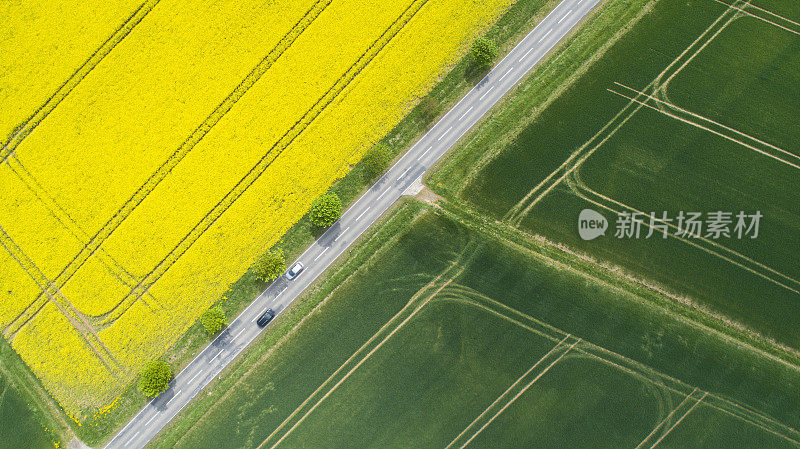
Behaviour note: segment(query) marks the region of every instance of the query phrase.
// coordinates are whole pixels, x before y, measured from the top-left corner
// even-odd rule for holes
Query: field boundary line
[[[562,84],[537,107],[535,113],[527,117],[523,126],[531,123],[552,103],[556,100],[571,86],[586,73],[593,64],[599,59],[631,29],[637,23],[645,16],[651,12],[653,8],[660,0],[649,0],[638,13],[631,18],[609,39],[586,59],[580,65]],[[463,180],[454,192],[456,198],[463,199],[462,192],[476,178],[478,173],[500,155],[503,149],[498,147],[487,150],[475,163],[474,168]],[[556,62],[573,43],[571,40],[562,46],[549,62]],[[520,128],[515,127],[504,136],[505,140],[511,136],[517,136],[520,132]],[[541,68],[533,70],[526,78],[536,76],[537,71],[542,69],[547,64],[543,64]],[[474,135],[470,140],[477,140]],[[465,146],[473,142],[461,144]]]
[[[333,0],[318,0],[239,84],[209,115],[180,146],[134,193],[95,234],[63,269],[54,280],[60,288],[64,286],[89,258],[97,252],[105,241],[188,153],[256,82],[272,65],[294,41]],[[134,289],[139,283],[140,279],[134,279],[130,288]],[[102,317],[114,310],[119,303],[110,308]]]
[[[606,133],[598,143],[588,150],[584,152],[587,145],[594,137],[590,141],[575,152],[555,171],[536,187],[518,203],[522,209],[514,212],[510,211],[504,221],[508,221],[511,226],[519,226],[524,218],[533,208],[537,204],[572,173],[586,161],[589,157],[615,135],[617,131],[631,119],[644,105],[637,104],[621,121]],[[523,207],[523,202],[528,200],[533,194],[537,193],[536,189],[544,186],[546,182],[562,170],[563,166],[564,173],[556,179],[546,188],[531,201]],[[635,102],[630,102],[625,107],[613,120],[621,117],[624,111],[632,104],[636,104]],[[571,166],[567,167],[574,157],[581,156]],[[607,127],[604,127],[601,132],[605,131]],[[609,125],[614,122],[608,122]]]
[[[298,426],[358,368],[366,361],[398,331],[407,323],[438,294],[462,273],[468,263],[464,258],[473,256],[474,252],[470,253],[474,245],[468,245],[452,264],[430,282],[415,293],[406,305],[386,323],[355,352],[309,396],[277,427],[258,445],[257,449],[264,447],[274,436],[308,404],[312,401],[314,396],[318,393],[340,373],[352,361],[375,340],[380,337],[381,332],[388,331],[387,335],[373,347],[318,400],[270,447],[275,448]],[[411,313],[390,330],[390,324],[400,318],[408,309],[413,307]],[[437,287],[435,286],[446,276],[447,280]],[[425,292],[435,288],[431,294]]]
[[[709,394],[706,391],[692,406],[688,411],[687,411],[651,446],[650,445],[650,449],[654,449],[665,437],[686,418],[705,398]]]
[[[175,246],[148,274],[144,276],[125,298],[110,312],[97,323],[102,326],[110,324],[120,316],[150,289],[161,277],[234,203],[271,165],[294,140],[305,131],[370,63],[417,14],[429,0],[413,0],[404,11],[365,51],[309,110],[288,130],[284,134],[259,160]]]
[[[736,257],[757,267],[763,269],[800,286],[800,281],[793,278],[727,247],[701,236],[694,240],[678,236],[670,232],[669,236],[706,252],[738,266],[743,269],[761,277],[799,295],[800,291],[751,267],[747,266],[742,262],[732,259]],[[607,204],[601,203],[601,200],[614,204],[629,211],[644,214],[642,211],[595,191],[577,180],[573,182],[568,180],[568,184],[575,195],[584,200],[619,215],[620,211]],[[673,229],[678,229],[676,225],[655,219]],[[727,256],[716,251],[714,249],[729,253],[732,257]],[[649,222],[641,221],[644,226],[651,228]],[[710,245],[710,248],[703,246],[699,242]],[[592,195],[599,199],[592,199],[587,196]]]
[[[800,438],[800,434],[797,430],[771,418],[765,416],[757,411],[748,409],[740,404],[692,386],[659,371],[655,370],[644,364],[633,360],[602,347],[586,342],[591,350],[609,354],[615,358],[620,359],[616,362],[605,356],[599,355],[585,348],[576,348],[576,351],[588,357],[594,358],[653,384],[665,388],[672,393],[688,396],[685,391],[680,391],[677,387],[662,383],[666,380],[685,388],[693,388],[699,392],[704,392],[706,396],[704,405],[722,413],[725,413],[800,446],[800,441],[794,438]],[[650,370],[658,379],[659,385],[655,380],[644,375],[636,369]],[[620,361],[624,361],[636,365],[636,367],[621,366]],[[714,401],[718,401],[725,405],[715,405]],[[781,429],[786,433],[782,433],[775,428]],[[789,434],[795,435],[793,439]]]
[[[775,150],[786,155],[800,160],[800,156],[770,143],[726,125],[697,113],[681,107],[671,102],[660,99],[618,82],[614,83],[624,88],[643,95],[649,99],[673,109],[714,125],[748,139]]]
[[[289,339],[305,323],[322,308],[335,293],[344,286],[368,265],[374,258],[379,257],[401,238],[406,233],[395,233],[387,239],[383,245],[367,257],[363,263],[359,264],[340,282],[326,294],[324,298],[306,315],[271,347],[264,353],[243,373],[239,376],[235,383],[228,388],[215,403],[220,403],[227,399],[234,389],[250,376],[256,366],[264,361]],[[365,241],[356,250],[356,257],[375,240],[381,236],[380,229],[367,236]],[[340,264],[327,278],[332,279],[346,270],[349,262]],[[216,405],[212,405],[199,417],[195,421],[192,426],[196,425],[203,420],[215,409]],[[409,227],[418,221],[424,214],[419,212],[411,217]],[[175,447],[179,446],[188,433],[183,434],[175,443]],[[435,280],[431,279],[426,285]],[[388,222],[393,218],[387,218]],[[240,316],[245,312],[241,311]],[[424,279],[429,278],[425,275]]]
[[[462,449],[467,446],[487,427],[501,414],[521,396],[536,382],[564,357],[569,353],[572,348],[582,341],[579,337],[575,342],[570,345],[557,359],[552,362],[522,389],[518,392],[499,410],[485,423],[462,445],[459,447]]]
[[[666,74],[666,70],[659,75],[656,91],[667,97],[666,90],[671,81],[686,67],[691,63],[694,58],[698,55],[730,24],[740,17],[737,12],[731,13],[731,11],[736,11],[736,9],[728,7],[720,16],[720,19],[727,14],[732,14],[732,17],[724,24],[704,43],[697,50],[697,51],[688,58],[667,77],[662,83],[661,79]],[[747,0],[736,0],[734,4],[744,5],[747,4]]]
[[[78,333],[91,351],[105,367],[114,378],[118,381],[125,377],[120,364],[91,327],[83,321],[81,316],[76,312],[71,304],[45,275],[6,232],[0,225],[0,244],[33,280],[47,297],[49,302],[53,303]],[[22,322],[19,328],[11,328],[11,324],[5,328],[4,333],[11,343],[14,335],[21,327],[33,318],[32,314]],[[44,304],[35,311],[38,312]]]
[[[488,312],[513,322],[519,326],[550,340],[556,342],[564,336],[570,335],[570,334],[547,323],[539,320],[477,291],[470,287],[459,284],[452,284],[432,301],[444,301],[467,302]],[[522,323],[523,322],[506,314],[511,313],[531,324]]]
[[[695,392],[703,392],[698,388],[692,386],[637,361],[628,358],[603,347],[584,341],[586,347],[578,347],[574,349],[585,356],[612,366],[621,371],[638,378],[659,388],[680,395],[684,396],[684,401]],[[800,435],[797,430],[763,415],[756,411],[746,409],[741,405],[708,392],[704,392],[707,399],[712,399],[722,402],[725,406],[718,405],[706,400],[706,405],[719,411],[733,416],[793,443],[800,445],[800,442],[787,434]],[[482,309],[524,329],[540,335],[540,332],[499,311],[489,309],[483,302],[495,303],[521,316],[526,316],[526,314],[467,287],[462,286],[465,292],[471,295],[471,299],[438,296],[433,301],[451,301],[465,304]],[[451,291],[459,285],[450,285],[447,289]],[[558,332],[563,333],[559,328],[553,328]],[[775,428],[783,429],[783,433]]]
[[[531,203],[526,205],[525,203],[542,188],[563,170],[567,170],[573,160],[578,160],[574,165],[579,164],[585,157],[579,159],[594,140],[604,134],[614,123],[618,119],[623,116],[627,109],[633,106],[634,110],[617,125],[609,131],[610,134],[604,137],[598,144],[591,148],[588,152],[590,154],[606,141],[641,107],[640,105],[634,106],[635,102],[629,102],[591,138],[569,156],[557,169],[552,172],[533,188],[502,217],[502,220],[510,223],[516,223],[519,217],[523,216],[539,201],[537,200],[545,195],[561,181],[561,177],[553,182]]]
[[[796,429],[764,415],[758,411],[749,409],[728,399],[711,394],[709,394],[710,401],[706,400],[705,405],[733,416],[745,422],[760,428],[765,431],[771,433],[796,445],[800,446],[800,432]],[[775,428],[779,428],[792,436],[783,433]],[[725,406],[715,404],[716,401],[723,403]]]
[[[59,427],[58,431],[74,439],[75,435],[65,416],[65,413],[55,399],[41,386],[41,382],[20,357],[21,364],[25,367],[22,369],[11,369],[5,364],[0,364],[0,371],[10,382],[14,381],[18,388],[30,397],[33,403],[40,408],[42,413],[51,417]],[[9,342],[10,349],[13,350]]]
[[[116,29],[64,83],[37,109],[26,119],[14,129],[0,148],[0,165],[4,162],[16,149],[21,142],[43,121],[99,63],[134,29],[161,0],[146,0]]]
[[[590,357],[599,359],[604,363],[610,364],[622,371],[639,378],[646,382],[648,382],[672,392],[686,395],[681,403],[671,411],[667,417],[658,424],[651,433],[635,449],[640,449],[652,435],[656,433],[658,429],[664,425],[674,414],[695,392],[700,390],[696,387],[687,395],[677,390],[670,386],[663,383],[664,380],[669,380],[673,382],[677,382],[679,385],[686,386],[683,382],[672,378],[652,369],[647,366],[610,351],[606,349],[587,342],[588,345],[592,348],[598,349],[604,352],[607,352],[626,361],[634,363],[639,368],[643,368],[653,372],[658,378],[657,380],[646,376],[643,371],[638,371],[630,367],[626,367],[618,364],[606,358],[583,349],[579,348],[576,350]],[[527,330],[532,331],[529,327],[522,324],[510,317],[494,310],[488,310],[485,306],[466,299],[452,299],[455,301],[467,303],[482,308],[507,320],[512,323],[522,327]],[[507,393],[507,391],[493,403],[477,418],[454,439],[451,443],[447,445],[445,449],[449,449],[472,425],[479,419]],[[489,421],[464,444],[459,448],[463,448],[468,445],[471,440],[475,438],[480,431],[491,423],[493,419]],[[549,356],[569,335],[565,338],[554,347],[545,357]],[[487,300],[501,304],[499,301],[480,295]],[[677,422],[673,426],[667,433],[673,429],[688,413],[688,412]],[[578,339],[567,351],[567,352],[582,340]],[[702,399],[710,393],[704,392]],[[505,306],[511,310],[517,310],[507,306]],[[567,354],[565,352],[559,359]],[[789,439],[786,436],[778,434],[783,437]],[[517,313],[524,315],[521,311]],[[656,446],[654,444],[651,449]],[[696,403],[692,408],[698,404]],[[506,405],[507,407],[510,403]]]
[[[585,340],[583,345],[574,349],[583,355],[614,367],[619,370],[672,393],[687,397],[694,393],[702,390],[654,369],[647,365]],[[707,397],[705,405],[721,412],[729,414],[793,443],[800,445],[800,431],[773,419],[765,416],[758,411],[750,410],[735,402],[715,395],[706,391]],[[465,304],[482,309],[529,331],[540,334],[540,332],[499,311],[489,309],[484,303],[493,303],[501,306],[511,312],[521,316],[528,316],[518,310],[468,287],[460,286],[465,294],[471,295],[469,299],[444,297],[439,296],[433,301],[451,301]],[[448,286],[448,290],[453,291],[459,284]],[[555,331],[564,334],[563,330],[553,327]],[[718,401],[725,405],[717,405],[713,401]],[[551,326],[544,322],[540,324],[547,326]],[[534,322],[539,323],[535,318],[531,318]],[[784,433],[775,429],[780,428]],[[576,354],[571,357],[580,357]]]
[[[558,341],[558,339],[535,328],[492,308],[486,304],[482,304],[475,300],[460,298],[456,296],[451,297],[445,296],[439,296],[431,302],[450,302],[467,304],[482,310],[487,313],[495,316],[537,335],[552,341]]]
[[[576,150],[557,168],[520,200],[501,219],[517,226],[534,206],[556,186],[561,183],[570,172],[582,164],[609,139],[643,106],[630,101],[625,106],[586,142]],[[676,64],[682,63],[678,68],[674,69],[676,74],[682,69],[736,18],[731,9],[726,9],[690,44],[652,80],[643,90],[651,89],[658,90],[662,78],[670,72]],[[531,200],[532,197],[552,179],[564,170],[564,174],[554,181],[546,189]],[[611,126],[622,117],[632,105],[634,109],[615,126]],[[587,150],[592,143],[603,135],[606,135],[596,145]],[[729,15],[734,15],[723,23],[720,23]],[[707,34],[713,31],[713,33],[704,41]],[[667,81],[674,76],[674,72]],[[572,165],[572,161],[579,157]],[[686,57],[686,62],[681,61]]]
[[[724,133],[681,116],[675,113],[650,105],[621,93],[607,87],[608,91],[622,97],[641,104],[646,107],[679,121],[701,129],[738,144],[758,153],[790,166],[796,169],[800,169],[800,165],[793,163]],[[694,113],[684,110],[677,106],[662,100],[657,99],[646,94],[643,94],[649,99],[653,99],[654,101],[664,103],[666,106],[708,122],[714,126],[718,126],[743,136],[757,142],[768,146],[798,158],[796,155],[753,137]]]
[[[447,200],[439,203],[438,211],[446,216],[460,221],[466,227],[499,243],[518,250],[542,262],[617,292],[631,301],[662,313],[669,313],[677,321],[711,334],[725,342],[782,365],[794,371],[800,371],[800,365],[794,362],[800,355],[796,349],[784,345],[705,307],[690,297],[677,295],[661,286],[634,276],[617,266],[601,262],[569,247],[549,240],[496,220],[488,220],[460,204]],[[575,259],[612,275],[602,277],[586,268],[578,268],[572,263]],[[702,321],[686,314],[686,310],[697,310],[710,321]],[[741,337],[729,332],[742,333]]]
[[[743,8],[738,7],[721,0],[714,0],[720,3],[738,11],[745,15],[755,18],[794,34],[800,36],[800,31],[792,29],[754,13]],[[792,24],[800,26],[798,23],[765,9],[756,7],[756,9],[761,10]],[[754,6],[749,1],[745,3],[745,8]]]
[[[557,349],[561,348],[563,343],[571,336],[567,335],[555,345],[543,356],[538,360],[525,372],[518,378],[488,406],[444,448],[449,449],[482,418],[510,392],[519,384],[525,380],[543,361],[556,352]]]
[[[574,350],[586,356],[598,360],[630,375],[679,395],[687,396],[693,387],[677,379],[673,378],[642,363],[633,360],[607,349],[584,340],[584,344]],[[433,301],[450,301],[464,304],[481,309],[530,332],[541,336],[541,332],[497,310],[492,309],[485,303],[493,303],[505,306],[515,313],[523,315],[523,313],[507,306],[496,300],[476,292],[471,299],[459,298],[437,297]],[[569,335],[559,329],[554,329],[559,333]],[[544,336],[552,341],[559,341],[555,338]],[[602,356],[594,352],[602,352]],[[575,354],[571,357],[580,357]],[[589,346],[589,348],[582,347]]]
[[[752,3],[748,0],[746,7],[756,9],[783,20],[792,24],[796,25],[800,28],[800,22],[793,20],[769,10],[758,6]]]

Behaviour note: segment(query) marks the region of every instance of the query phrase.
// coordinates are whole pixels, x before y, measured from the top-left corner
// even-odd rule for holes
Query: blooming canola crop
[[[78,2],[67,0],[7,0],[0,3],[0,15],[2,22],[0,29],[0,129],[0,142],[5,142],[12,131],[19,126],[53,95],[60,85],[91,57],[94,51],[120,27],[140,5],[141,0],[89,0]]]
[[[19,225],[8,234],[34,263],[50,267],[46,275],[64,299],[48,301],[30,284],[29,273],[21,269],[2,274],[2,281],[15,275],[24,286],[12,312],[0,314],[4,326],[13,321],[15,312],[36,300],[48,302],[27,322],[12,328],[11,342],[61,404],[73,414],[88,406],[106,406],[130,383],[147,360],[157,358],[273,244],[308,210],[312,201],[346,173],[376,141],[389,132],[464,52],[470,43],[512,4],[514,0],[405,0],[391,3],[360,0],[261,2],[225,1],[209,6],[188,0],[196,9],[175,6],[179,1],[162,0],[125,40],[20,144],[15,157],[36,181],[40,201],[26,193],[23,213],[37,209],[29,226]],[[37,353],[34,342],[53,321],[59,321],[64,336],[47,334],[46,338],[63,339],[75,354],[97,369],[62,384],[57,377],[70,366]],[[52,229],[65,239],[65,255],[37,246],[35,235]],[[188,148],[182,146],[204,122],[210,125]],[[3,171],[3,182],[20,183],[20,175]],[[113,217],[133,199],[135,204],[115,223]],[[210,29],[194,24],[207,12]],[[169,158],[180,148],[187,148],[177,162]],[[229,20],[219,19],[220,8],[228,8]],[[171,161],[175,164],[162,174],[157,170]],[[154,24],[160,19],[164,31],[160,35]],[[225,106],[224,113],[213,116],[219,105]],[[0,215],[0,227],[11,217]],[[185,26],[169,27],[170,20]]]

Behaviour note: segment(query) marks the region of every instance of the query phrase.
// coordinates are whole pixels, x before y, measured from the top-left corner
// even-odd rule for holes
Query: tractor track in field
[[[646,86],[629,100],[624,107],[593,136],[579,148],[574,151],[558,168],[532,189],[507,212],[502,219],[517,227],[536,204],[580,166],[645,105],[642,100],[646,99],[649,92],[657,93],[665,82],[684,68],[731,23],[738,18],[736,10],[728,8],[679,55],[673,61]],[[737,0],[737,4],[741,4],[742,0]]]
[[[63,315],[75,328],[90,350],[97,356],[99,360],[118,381],[126,377],[122,365],[105,345],[88,322],[63,295],[60,290],[46,277],[42,271],[22,250],[0,226],[0,243],[41,289],[46,301],[32,313],[25,316],[22,320],[18,320],[18,327],[13,328],[7,327],[4,333],[9,341],[13,341],[13,336],[22,326],[28,322],[49,302],[55,304]]]
[[[150,288],[235,202],[242,195],[248,190],[295,139],[306,130],[371,62],[416,15],[429,0],[413,0],[403,12],[334,83],[278,140],[236,184],[175,246],[150,272],[146,274],[110,312],[96,320],[96,325],[103,326],[111,324],[148,292]]]
[[[105,241],[188,153],[234,105],[261,77],[333,0],[318,0],[229,95],[211,113],[179,147],[120,208],[88,241],[81,250],[65,267],[53,281],[61,289],[89,258],[97,252]],[[48,300],[41,294],[8,326],[13,329],[21,327],[16,323],[28,315],[34,315]],[[125,283],[132,289],[136,288],[137,280]]]
[[[137,26],[161,0],[146,0],[112,34],[48,99],[25,120],[14,129],[0,148],[0,164],[6,161],[14,152],[19,145],[72,91],[126,36]]]

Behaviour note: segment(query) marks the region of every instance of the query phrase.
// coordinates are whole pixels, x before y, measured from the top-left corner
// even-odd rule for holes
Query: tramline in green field
[[[799,136],[795,122],[800,100],[800,72],[792,69],[800,64],[800,11],[788,1],[722,3],[715,0],[692,2],[660,0],[649,13],[540,113],[524,103],[536,94],[535,89],[520,89],[519,98],[510,99],[500,123],[488,124],[434,176],[434,189],[532,234],[544,236],[620,269],[719,317],[722,322],[732,321],[767,340],[774,339],[796,355],[800,345],[796,323],[800,320],[800,275],[795,255],[800,251]],[[579,239],[576,226],[578,214],[585,208],[593,208],[612,220],[619,212],[668,213],[674,218],[680,211],[761,213],[763,217],[757,238],[683,239],[671,235],[668,239],[616,239],[612,235],[588,242]],[[473,166],[467,160],[483,168],[469,175],[458,171],[457,165]],[[485,147],[501,147],[486,154]]]
[[[162,447],[207,447],[225,440],[232,447],[293,447],[302,445],[336,447],[511,447],[547,445],[558,447],[636,447],[642,442],[670,447],[702,447],[704,442],[724,441],[730,434],[710,428],[692,437],[676,431],[684,425],[703,426],[716,422],[723,430],[746,436],[757,447],[800,447],[800,432],[766,415],[799,409],[789,391],[775,391],[768,379],[800,380],[797,371],[736,346],[642,304],[640,299],[577,271],[565,270],[561,262],[537,253],[533,241],[515,243],[457,223],[469,219],[411,204],[400,209],[381,234],[374,236],[359,249],[357,269],[342,267],[318,294],[328,296],[320,310],[267,357],[254,350],[260,361],[237,366],[235,387],[215,389],[202,413],[186,416],[161,442]],[[674,374],[703,384],[693,386],[616,352],[618,350],[669,369]],[[770,391],[785,397],[780,404],[773,403],[767,413],[753,409]],[[413,222],[408,231],[392,234],[397,224]],[[594,344],[598,339],[614,348],[614,352]],[[570,330],[555,328],[550,322],[560,322]],[[758,363],[758,374],[748,369]]]
[[[436,172],[427,184],[444,196],[435,208],[411,201],[400,206],[308,299],[320,307],[278,345],[252,348],[214,389],[163,434],[156,447],[216,447],[221,440],[230,447],[523,447],[800,447],[800,400],[794,388],[800,381],[797,362],[798,274],[793,258],[800,233],[794,157],[800,154],[789,112],[798,110],[800,98],[777,92],[796,78],[798,8],[785,0],[727,4],[720,1],[642,0],[634,3],[609,1],[588,26],[534,73]],[[766,219],[759,238],[751,241],[620,240],[610,235],[587,243],[578,237],[576,223],[580,210],[591,206],[609,216],[620,210],[761,209]],[[723,318],[732,318],[757,334]]]

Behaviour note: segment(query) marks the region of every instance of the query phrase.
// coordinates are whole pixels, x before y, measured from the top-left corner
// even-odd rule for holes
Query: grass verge
[[[395,159],[401,155],[474,85],[483,74],[472,68],[468,57],[463,57],[449,72],[383,140]],[[518,0],[485,35],[494,40],[503,53],[509,50],[520,40],[557,4],[559,0]],[[114,409],[84,425],[74,428],[77,435],[88,444],[95,445],[109,438],[148,402],[132,385],[121,396]],[[258,280],[252,269],[236,281],[218,303],[230,318],[237,316],[268,284]],[[187,332],[164,356],[177,373],[210,341],[199,323],[195,323]],[[295,260],[318,236],[320,231],[312,227],[306,215],[290,229],[277,245],[283,248],[288,261]],[[354,202],[375,180],[365,177],[365,167],[357,163],[348,174],[332,186],[331,191],[339,195],[345,208]],[[299,307],[292,306],[290,315],[297,321],[303,317],[292,310]],[[97,411],[87,410],[84,416],[93,416]],[[290,319],[284,316],[283,321]]]

